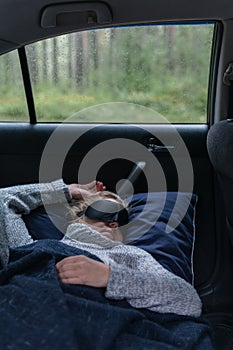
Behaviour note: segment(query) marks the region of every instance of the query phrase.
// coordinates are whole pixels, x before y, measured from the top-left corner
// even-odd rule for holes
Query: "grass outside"
[[[123,89],[120,91],[107,90],[100,87],[78,93],[75,90],[65,86],[59,87],[54,86],[42,85],[35,89],[34,94],[37,118],[38,122],[61,122],[65,121],[85,123],[91,122],[108,123],[159,123],[163,122],[180,123],[206,123],[206,109],[207,91],[206,87],[193,86],[189,80],[166,84],[162,86],[157,85],[153,91],[147,92],[126,91]],[[29,121],[28,114],[24,92],[20,90],[11,90],[0,92],[0,121]]]

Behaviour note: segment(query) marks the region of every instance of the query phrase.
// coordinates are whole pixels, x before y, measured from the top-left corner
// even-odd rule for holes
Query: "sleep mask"
[[[123,208],[125,207],[119,203],[109,200],[98,200],[89,205],[85,210],[78,214],[78,216],[85,214],[88,218],[105,222],[118,222],[119,226],[122,226],[128,223],[129,216],[128,213],[127,209]]]

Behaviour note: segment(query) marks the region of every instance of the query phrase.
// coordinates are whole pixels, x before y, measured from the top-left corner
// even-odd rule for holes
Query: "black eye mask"
[[[87,209],[77,214],[79,216],[84,215],[91,219],[98,220],[105,222],[118,222],[119,226],[122,226],[128,223],[129,216],[128,215],[128,211],[119,203],[109,200],[97,200],[87,207]]]

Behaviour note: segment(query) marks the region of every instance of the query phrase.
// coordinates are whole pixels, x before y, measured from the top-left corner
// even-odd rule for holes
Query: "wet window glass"
[[[27,54],[35,102],[37,118],[39,122],[67,122],[72,121],[84,123],[88,122],[144,123],[170,122],[175,123],[207,123],[207,100],[211,53],[214,24],[194,24],[192,25],[161,25],[111,28],[73,33],[49,39],[27,46]]]
[[[17,122],[24,121],[28,122],[29,118],[22,77],[21,69],[18,54],[18,50],[0,56],[0,117],[0,121],[15,121]]]

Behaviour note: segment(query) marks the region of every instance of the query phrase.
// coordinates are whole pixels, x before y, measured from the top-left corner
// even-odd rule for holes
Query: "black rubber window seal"
[[[22,47],[18,49],[19,58],[20,62],[24,86],[26,97],[28,108],[29,116],[30,120],[30,124],[35,124],[37,123],[35,107],[33,95],[31,82],[28,64],[25,47]]]

